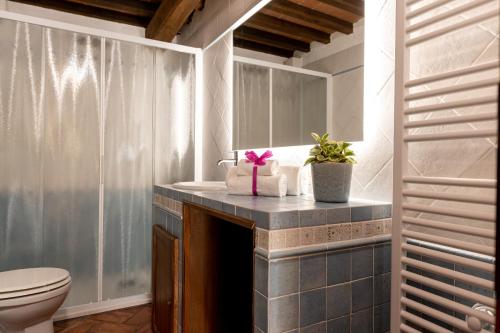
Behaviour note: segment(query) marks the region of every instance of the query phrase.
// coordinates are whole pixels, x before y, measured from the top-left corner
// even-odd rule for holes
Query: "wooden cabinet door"
[[[162,226],[154,225],[153,230],[152,256],[152,327],[154,332],[159,333],[178,333],[178,268],[178,239],[166,231]]]

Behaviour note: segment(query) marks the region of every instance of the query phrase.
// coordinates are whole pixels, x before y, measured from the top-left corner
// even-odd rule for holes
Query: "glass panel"
[[[115,298],[148,292],[150,284],[150,241],[151,237],[153,161],[152,150],[153,80],[154,48],[112,40],[106,40],[106,91],[104,109],[104,150],[104,254],[103,299]]]
[[[270,104],[270,82],[269,84],[270,69],[265,67],[242,63],[234,62],[234,88],[233,143],[233,149],[264,148],[270,146]]]
[[[0,18],[0,80],[0,271],[21,268],[39,266],[42,260],[42,205],[43,201],[41,167],[42,121],[41,95],[43,83],[41,76],[42,29],[39,27]]]
[[[65,305],[82,304],[97,301],[97,266],[99,202],[99,173],[100,81],[100,39],[66,31],[47,29],[45,35],[45,81],[43,167],[44,196],[43,207],[43,221],[44,265],[67,268],[72,275],[72,288]]]
[[[155,72],[155,162],[155,184],[169,184],[179,181],[194,180],[194,121],[195,99],[195,56],[170,50],[156,49]]]
[[[309,144],[313,143],[309,136],[311,132],[325,133],[326,129],[327,112],[326,107],[326,78],[319,77],[281,70],[272,69],[272,76],[272,145],[274,147],[291,146]]]

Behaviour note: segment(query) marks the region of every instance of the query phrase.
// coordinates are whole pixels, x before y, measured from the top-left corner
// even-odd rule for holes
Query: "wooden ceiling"
[[[292,57],[295,51],[308,52],[310,48],[310,43],[314,41],[326,44],[330,42],[330,35],[335,32],[349,34],[353,32],[353,24],[364,17],[364,0],[273,0],[248,20],[240,27],[233,32],[234,46],[284,57]]]
[[[97,18],[112,21],[139,26],[146,28],[146,37],[169,42],[172,40],[195,11],[203,8],[204,0],[97,0],[11,0],[18,2]]]

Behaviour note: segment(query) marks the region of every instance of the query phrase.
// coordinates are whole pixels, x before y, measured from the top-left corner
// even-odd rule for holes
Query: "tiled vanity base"
[[[357,247],[350,247],[329,251],[323,251],[318,253],[271,259],[256,255],[255,260],[255,300],[254,307],[256,332],[273,333],[280,332],[313,333],[384,333],[389,331],[390,313],[390,241]]]
[[[256,240],[254,276],[254,330],[258,333],[365,333],[389,332],[390,298],[390,247],[391,205],[386,203],[368,202],[352,202],[345,204],[332,204],[316,203],[309,197],[263,198],[243,197],[210,192],[179,191],[167,186],[156,186],[154,200],[154,223],[162,225],[182,242],[182,201],[191,202],[233,215],[253,220],[256,224]],[[182,277],[182,259],[179,272]],[[182,284],[178,293],[182,296]]]

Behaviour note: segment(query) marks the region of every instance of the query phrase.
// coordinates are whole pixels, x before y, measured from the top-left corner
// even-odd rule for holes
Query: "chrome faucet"
[[[222,159],[218,160],[217,165],[219,166],[223,164],[224,163],[234,163],[234,166],[237,166],[238,160],[238,151],[234,150],[236,151],[231,152],[233,153],[233,159]]]

